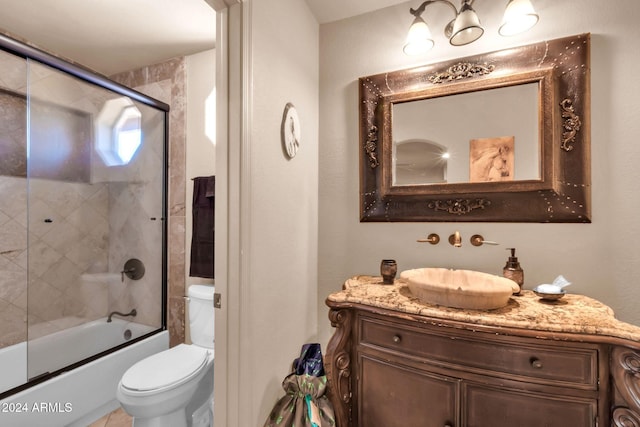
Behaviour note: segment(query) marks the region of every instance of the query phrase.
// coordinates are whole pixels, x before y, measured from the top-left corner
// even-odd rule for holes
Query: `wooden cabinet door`
[[[358,411],[358,425],[364,427],[457,427],[459,408],[457,396],[459,395],[459,380],[403,366],[397,363],[384,361],[361,354],[359,362]]]
[[[464,427],[591,427],[596,426],[597,408],[597,400],[572,397],[493,388],[480,385],[465,383],[462,391],[463,423]]]

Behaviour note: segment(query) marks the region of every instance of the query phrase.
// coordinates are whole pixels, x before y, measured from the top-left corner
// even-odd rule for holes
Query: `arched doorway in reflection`
[[[393,144],[394,149],[393,156],[393,185],[399,186],[404,185],[430,184],[447,182],[447,163],[449,156],[448,148],[445,146],[433,141],[421,139],[409,139],[411,140],[398,141]]]

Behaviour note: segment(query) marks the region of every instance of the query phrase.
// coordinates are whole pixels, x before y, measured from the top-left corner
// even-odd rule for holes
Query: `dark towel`
[[[198,177],[193,179],[194,183],[193,198],[193,221],[190,262],[190,270],[189,275],[193,277],[214,278],[214,235],[215,201],[215,176],[209,177]]]

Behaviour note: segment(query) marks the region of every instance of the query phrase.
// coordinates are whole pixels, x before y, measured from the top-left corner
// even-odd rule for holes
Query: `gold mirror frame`
[[[360,114],[360,222],[397,221],[494,222],[590,222],[590,34],[574,36],[407,69],[359,78]],[[523,84],[538,82],[538,110],[540,150],[540,180],[408,185],[394,186],[392,182],[392,106],[397,103]]]

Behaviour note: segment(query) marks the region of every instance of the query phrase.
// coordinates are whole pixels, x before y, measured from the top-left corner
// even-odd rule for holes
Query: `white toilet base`
[[[191,427],[213,427],[213,401],[212,403],[202,405],[199,409],[194,412],[192,418],[192,423]]]

